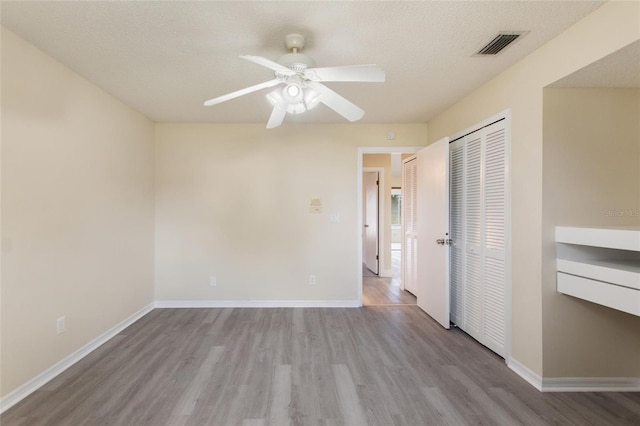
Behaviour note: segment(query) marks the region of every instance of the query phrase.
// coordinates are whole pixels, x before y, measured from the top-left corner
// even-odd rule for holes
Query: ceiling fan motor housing
[[[308,68],[313,68],[315,64],[314,60],[310,57],[299,52],[305,47],[305,37],[296,33],[291,33],[286,36],[285,41],[285,45],[290,52],[280,57],[277,62],[282,65],[296,72],[302,72]]]
[[[280,64],[294,71],[298,72],[302,72],[308,68],[313,68],[315,64],[314,60],[310,57],[304,54],[300,53],[289,53],[280,57],[277,61]]]

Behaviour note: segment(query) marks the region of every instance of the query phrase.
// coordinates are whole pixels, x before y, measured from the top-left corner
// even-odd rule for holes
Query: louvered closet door
[[[464,316],[463,301],[464,269],[465,256],[464,217],[464,139],[460,139],[450,145],[450,170],[451,174],[450,179],[450,234],[452,242],[450,246],[450,259],[451,321],[459,327],[463,327]]]
[[[483,234],[482,193],[481,176],[482,168],[482,140],[481,131],[465,137],[465,177],[464,181],[465,187],[465,222],[464,226],[465,256],[463,301],[464,317],[464,324],[463,329],[470,335],[478,340],[482,341],[482,274],[482,238]]]
[[[484,209],[484,263],[483,326],[484,344],[500,355],[505,356],[506,316],[506,173],[507,169],[505,143],[505,127],[504,122],[498,122],[484,129],[485,136],[484,151],[483,201]]]
[[[506,356],[506,297],[507,267],[506,258],[507,225],[506,221],[507,201],[507,156],[506,121],[504,120],[483,128],[456,141],[450,145],[450,196],[451,202],[450,231],[453,242],[450,247],[451,263],[451,320],[470,335],[501,356]]]
[[[417,274],[417,237],[416,233],[417,223],[417,179],[416,158],[413,157],[404,161],[402,171],[403,176],[402,195],[402,221],[403,235],[402,258],[402,280],[405,290],[409,291],[415,295],[417,292],[416,284]]]

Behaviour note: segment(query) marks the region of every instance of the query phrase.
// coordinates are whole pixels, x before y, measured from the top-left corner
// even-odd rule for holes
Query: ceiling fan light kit
[[[285,44],[289,52],[279,58],[277,62],[259,56],[245,55],[240,55],[241,58],[270,69],[274,72],[275,78],[266,82],[254,85],[204,102],[205,106],[215,105],[253,92],[278,85],[283,84],[283,88],[277,88],[266,95],[267,99],[274,107],[271,115],[267,124],[267,128],[273,128],[281,125],[286,114],[300,114],[315,107],[321,102],[348,120],[353,122],[362,118],[364,111],[360,108],[324,85],[322,82],[385,82],[385,72],[376,65],[362,65],[315,68],[315,63],[312,58],[299,52],[306,45],[303,35],[293,33],[286,36]]]

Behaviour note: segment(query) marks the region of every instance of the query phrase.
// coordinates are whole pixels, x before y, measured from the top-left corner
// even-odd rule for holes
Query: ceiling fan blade
[[[317,68],[310,68],[305,71],[305,76],[313,81],[358,82],[385,82],[385,73],[381,68],[373,64],[368,65],[340,66],[335,67]]]
[[[274,79],[269,81],[254,85],[237,91],[208,100],[204,102],[204,106],[210,106],[224,102],[246,94],[248,94],[265,88],[272,87],[280,83],[282,81],[279,79]]]
[[[266,127],[268,129],[274,128],[280,126],[282,123],[286,114],[286,108],[282,108],[281,106],[275,106],[270,117]]]
[[[321,94],[320,101],[321,102],[351,122],[359,120],[364,116],[365,111],[338,94],[321,83],[313,82],[308,82],[307,85]]]
[[[295,72],[288,68],[276,62],[270,60],[263,57],[251,55],[240,55],[240,58],[250,61],[268,68],[279,73],[289,76],[296,74]]]

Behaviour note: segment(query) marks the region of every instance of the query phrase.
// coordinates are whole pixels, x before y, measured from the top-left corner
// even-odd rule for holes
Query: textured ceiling
[[[426,122],[469,92],[527,55],[600,6],[602,1],[429,1],[425,2],[329,1],[325,2],[163,1],[55,2],[2,1],[1,20],[2,24],[122,101],[156,121],[171,122],[267,122],[271,109],[262,91],[211,107],[201,106],[204,100],[271,79],[273,75],[269,70],[238,58],[239,54],[259,55],[275,60],[284,53],[284,35],[298,31],[308,39],[305,53],[313,57],[319,67],[375,63],[386,71],[387,81],[383,83],[327,83],[331,88],[366,110],[363,122]],[[495,57],[473,57],[474,53],[500,31],[531,31]],[[300,116],[287,116],[285,122],[343,122],[342,118],[323,105]]]
[[[572,74],[552,84],[553,87],[572,87],[595,88],[640,88],[640,41],[637,41],[627,46]]]

